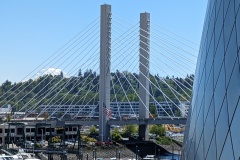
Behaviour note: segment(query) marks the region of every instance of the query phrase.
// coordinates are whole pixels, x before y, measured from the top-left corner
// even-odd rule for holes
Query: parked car
[[[107,141],[106,140],[105,145],[111,145],[114,144],[110,141]]]
[[[47,145],[45,143],[47,142],[45,140],[41,140],[39,143],[43,146]]]
[[[23,142],[23,147],[30,148],[32,148],[34,145],[35,144],[31,141],[27,141]]]
[[[74,141],[77,145],[78,141],[76,139],[72,138],[71,139],[67,139],[68,142],[74,143]]]
[[[15,143],[17,147],[24,145],[23,144],[23,140],[22,139],[18,139]]]
[[[98,146],[102,146],[103,144],[103,142],[99,141],[95,142],[95,145]]]
[[[65,144],[68,145],[74,145],[74,143],[73,142],[65,141]]]

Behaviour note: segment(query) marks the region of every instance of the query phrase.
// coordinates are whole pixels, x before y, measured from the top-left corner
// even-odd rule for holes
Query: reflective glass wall
[[[182,155],[182,159],[191,160],[213,160],[217,159],[228,160],[239,160],[240,154],[240,104],[239,100],[240,92],[240,58],[239,60],[240,52],[240,0],[209,0],[206,14],[197,66],[194,83],[191,105],[188,118]]]

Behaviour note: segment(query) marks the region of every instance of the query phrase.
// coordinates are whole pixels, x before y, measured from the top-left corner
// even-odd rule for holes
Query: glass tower
[[[228,160],[239,160],[240,156],[240,90],[240,56],[240,4],[240,0],[209,0],[204,24],[200,49],[195,76],[191,105],[189,112],[183,148],[182,157],[183,160],[213,160],[217,159]]]

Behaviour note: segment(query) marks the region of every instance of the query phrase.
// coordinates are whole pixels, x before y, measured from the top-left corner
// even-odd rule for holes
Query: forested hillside
[[[88,70],[82,74],[80,69],[78,76],[76,77],[65,78],[62,74],[57,76],[47,75],[42,76],[35,80],[31,79],[25,82],[13,83],[7,80],[0,87],[0,106],[7,104],[11,104],[15,110],[19,110],[22,106],[26,106],[28,108],[34,105],[49,104],[63,104],[72,105],[79,104],[77,105],[86,104],[96,104],[98,101],[99,79],[99,75],[91,70]],[[150,85],[150,100],[153,101],[154,99],[158,101],[163,101],[168,100],[168,97],[174,101],[178,101],[179,100],[184,101],[184,97],[189,100],[191,95],[191,87],[193,83],[194,75],[188,75],[184,78],[172,77],[161,77],[157,75],[150,75],[151,82]],[[135,73],[122,72],[116,71],[115,73],[111,73],[111,101],[139,101],[138,92],[139,84],[137,80],[139,76]]]

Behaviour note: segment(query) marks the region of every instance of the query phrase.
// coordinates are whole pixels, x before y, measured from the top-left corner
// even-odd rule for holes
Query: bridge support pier
[[[139,118],[142,119],[149,118],[149,50],[150,52],[149,46],[150,42],[149,44],[150,33],[149,35],[150,29],[150,14],[145,12],[146,13],[140,13],[140,46],[139,53],[140,51],[139,62],[140,62],[139,67],[140,72],[139,75],[139,82],[140,80],[139,89],[140,94],[139,109]],[[148,124],[144,125],[139,125],[139,137],[145,140],[149,140],[149,129]]]
[[[110,110],[110,70],[111,50],[111,5],[103,4],[105,5],[101,5],[101,9],[100,40],[100,77],[99,98],[99,137],[102,142],[107,140],[108,137],[110,137],[110,127],[111,126],[107,125],[107,120],[108,122],[111,113]]]

